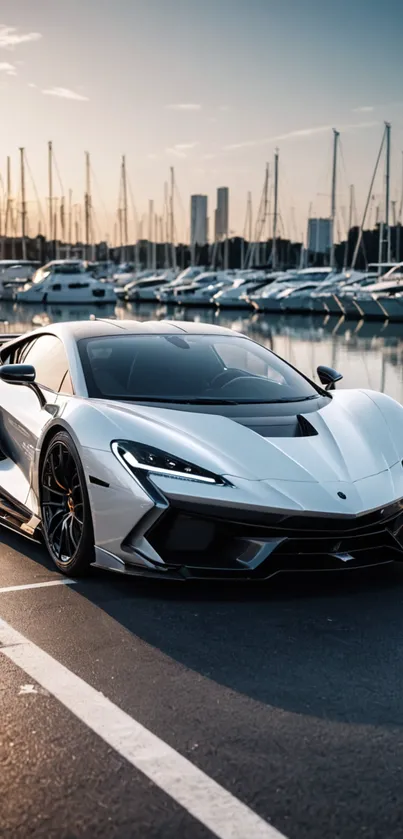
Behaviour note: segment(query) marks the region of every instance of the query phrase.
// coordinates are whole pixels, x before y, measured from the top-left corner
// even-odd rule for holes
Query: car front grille
[[[209,571],[233,572],[260,577],[270,576],[273,570],[298,570],[342,567],[348,562],[358,565],[403,558],[403,507],[400,502],[362,516],[352,517],[342,516],[262,514],[248,511],[241,513],[229,510],[217,516],[217,508],[208,515],[193,502],[169,507],[145,536],[167,565]]]

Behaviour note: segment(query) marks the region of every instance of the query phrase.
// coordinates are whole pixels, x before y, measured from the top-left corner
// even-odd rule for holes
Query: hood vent
[[[291,416],[262,417],[234,418],[230,418],[234,421],[246,427],[265,438],[288,438],[316,436],[318,432],[305,416],[301,415],[295,415]]]
[[[298,415],[297,418],[300,430],[300,434],[295,435],[304,437],[315,436],[319,433],[317,431],[314,427],[304,415]]]

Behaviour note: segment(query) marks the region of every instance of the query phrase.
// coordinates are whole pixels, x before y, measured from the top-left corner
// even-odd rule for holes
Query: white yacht
[[[357,284],[364,281],[365,275],[360,272],[350,271],[330,274],[328,279],[322,280],[313,280],[300,284],[281,296],[283,299],[281,305],[282,310],[286,312],[297,313],[312,312],[314,309],[313,301],[316,295],[320,295],[327,291],[328,296],[335,291],[342,290],[350,284]],[[324,310],[322,304],[321,311]]]
[[[26,283],[32,280],[32,278],[40,263],[26,260],[21,261],[13,260],[0,260],[0,299],[4,301],[7,300],[13,300],[15,296],[15,292],[19,289]]]
[[[27,283],[21,290],[16,293],[15,299],[20,303],[63,304],[89,304],[93,305],[116,302],[116,295],[113,288],[107,284],[95,279],[88,271],[85,263],[73,260],[57,260],[49,263],[35,273],[32,283]]]
[[[400,297],[403,293],[403,262],[393,265],[387,272],[380,276],[376,273],[365,273],[358,280],[353,277],[353,281],[346,284],[340,289],[333,290],[322,298],[323,305],[326,311],[331,314],[341,315],[354,318],[389,317],[397,307],[401,313],[401,302]],[[371,263],[368,267],[378,272],[380,265]]]
[[[250,304],[247,298],[251,293],[256,293],[270,282],[270,278],[264,274],[258,274],[254,276],[247,275],[239,278],[229,287],[225,287],[217,292],[214,296],[212,302],[219,308],[250,308]],[[278,274],[273,274],[271,279],[274,281]]]
[[[130,302],[157,302],[156,297],[156,292],[163,288],[174,280],[176,275],[173,271],[167,271],[155,274],[149,277],[134,280],[123,288],[117,292],[118,297],[126,300]]]
[[[317,289],[310,294],[310,298],[306,305],[308,310],[312,313],[324,313],[340,316],[344,316],[351,312],[356,313],[356,308],[353,302],[356,294],[367,286],[377,282],[377,275],[350,270],[341,275],[337,275],[332,279],[324,283],[322,288]]]
[[[232,273],[223,271],[208,271],[198,275],[193,281],[172,285],[164,289],[157,295],[160,302],[178,305],[194,305],[203,304],[210,301],[216,291],[219,283],[223,283],[231,286],[237,276]]]
[[[401,297],[403,293],[403,281],[402,268],[400,268],[400,277],[398,272],[391,272],[384,276],[381,281],[372,284],[361,290],[356,293],[352,302],[356,311],[356,317],[365,318],[386,319],[389,315],[388,310],[383,303],[389,303],[393,298],[397,299],[399,308],[401,311]],[[348,316],[353,316],[353,313],[348,312]],[[391,279],[386,279],[389,275]],[[392,280],[392,273],[394,278]]]
[[[390,274],[391,270],[399,267],[399,263],[388,262],[383,263],[369,263],[367,266],[367,272],[375,274],[379,279],[384,278]]]
[[[325,268],[313,268],[290,272],[285,273],[281,275],[271,284],[261,289],[256,293],[248,295],[248,299],[254,308],[259,311],[265,311],[272,312],[281,311],[284,301],[287,297],[294,289],[306,287],[308,284],[312,288],[318,286],[327,280],[333,272],[329,266]]]
[[[206,274],[206,268],[204,267],[190,266],[182,271],[170,282],[161,290],[156,289],[155,296],[156,300],[165,303],[169,303],[174,302],[176,289],[185,285],[191,284],[200,276]]]
[[[232,286],[233,282],[233,278],[229,277],[222,277],[220,280],[213,279],[211,283],[197,285],[197,283],[182,287],[178,289],[176,302],[180,305],[185,306],[210,306],[214,305],[214,297],[217,292]]]
[[[115,270],[112,275],[112,281],[115,286],[119,287],[123,287],[136,278],[136,274],[135,267],[133,263],[121,263]]]

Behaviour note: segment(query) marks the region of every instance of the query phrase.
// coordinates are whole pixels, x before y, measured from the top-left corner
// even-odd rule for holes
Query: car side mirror
[[[46,400],[40,388],[35,382],[36,374],[35,368],[31,365],[27,364],[6,364],[1,366],[0,367],[0,380],[12,385],[25,385],[34,391],[42,408],[47,404]]]
[[[317,372],[318,376],[321,382],[325,387],[326,390],[335,390],[335,383],[343,379],[343,375],[332,368],[322,365],[317,367]]]
[[[23,385],[31,384],[35,382],[36,373],[35,369],[32,365],[20,364],[6,364],[0,367],[0,379],[10,384]]]

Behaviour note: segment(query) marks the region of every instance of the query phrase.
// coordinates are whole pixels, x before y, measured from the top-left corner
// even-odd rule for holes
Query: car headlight
[[[151,446],[123,440],[118,440],[111,443],[112,451],[124,466],[135,476],[140,472],[144,473],[166,475],[177,478],[219,485],[227,482],[223,478],[200,467]]]

